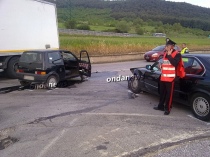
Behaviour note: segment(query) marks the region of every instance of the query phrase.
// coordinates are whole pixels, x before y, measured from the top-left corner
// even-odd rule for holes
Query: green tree
[[[139,26],[137,25],[143,26],[144,22],[141,18],[138,18],[134,20],[133,23],[134,26]]]
[[[75,29],[76,27],[76,21],[74,20],[70,20],[66,22],[65,25],[67,29]]]
[[[180,32],[182,29],[182,27],[180,23],[174,23],[172,29],[177,32]]]
[[[116,26],[115,26],[117,31],[123,33],[128,33],[130,31],[130,27],[128,23],[125,21],[121,21],[117,23]]]
[[[156,31],[158,33],[165,33],[163,26],[161,26],[157,28]]]
[[[136,28],[136,30],[135,30],[138,35],[143,35],[144,34],[144,30],[142,29],[140,25],[139,24]]]

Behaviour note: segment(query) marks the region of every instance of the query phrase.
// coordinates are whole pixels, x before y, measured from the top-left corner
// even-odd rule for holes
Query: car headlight
[[[158,53],[154,53],[153,55],[152,53],[152,57],[158,57]]]

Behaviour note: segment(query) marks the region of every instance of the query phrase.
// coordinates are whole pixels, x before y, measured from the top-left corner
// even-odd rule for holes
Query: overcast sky
[[[189,3],[195,5],[202,6],[203,7],[210,8],[210,0],[168,0],[166,1],[180,2],[184,2]]]

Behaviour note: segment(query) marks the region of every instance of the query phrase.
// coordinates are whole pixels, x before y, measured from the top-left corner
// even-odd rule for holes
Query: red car
[[[145,53],[144,58],[145,60],[149,62],[150,61],[156,61],[163,57],[164,52],[165,48],[165,45],[160,45],[162,46],[158,46],[152,50]],[[178,46],[175,46],[175,49],[178,50],[179,53],[181,50]]]

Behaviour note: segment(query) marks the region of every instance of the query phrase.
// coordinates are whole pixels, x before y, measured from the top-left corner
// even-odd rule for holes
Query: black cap
[[[176,43],[168,38],[166,38],[166,45],[171,45],[175,46],[176,44]]]

